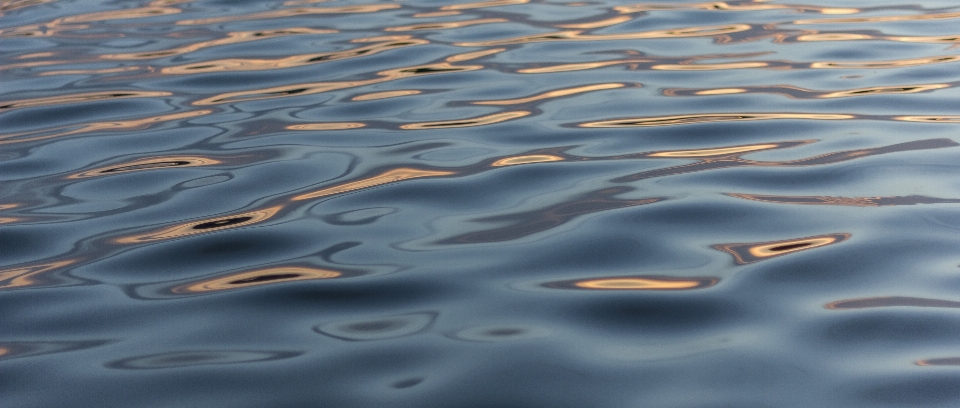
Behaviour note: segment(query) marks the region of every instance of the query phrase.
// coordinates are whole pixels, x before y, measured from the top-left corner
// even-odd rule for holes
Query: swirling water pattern
[[[383,1],[100,1],[4,0],[0,6],[0,399],[3,407],[814,407],[955,406],[960,399],[960,205],[960,108],[960,7],[949,1],[674,1],[633,3],[599,0]]]

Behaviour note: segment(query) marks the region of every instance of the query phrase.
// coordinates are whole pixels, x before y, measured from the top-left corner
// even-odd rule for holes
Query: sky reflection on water
[[[13,0],[0,3],[0,312],[0,407],[119,406],[671,407],[955,406],[960,397],[960,278],[957,171],[959,8],[952,2],[882,3],[810,1],[647,2],[504,0],[470,2],[315,0],[248,2],[162,0],[131,2]]]

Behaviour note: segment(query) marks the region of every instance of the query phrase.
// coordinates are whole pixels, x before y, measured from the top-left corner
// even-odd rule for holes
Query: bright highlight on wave
[[[726,252],[732,255],[736,264],[742,265],[756,262],[797,252],[804,251],[842,242],[850,238],[852,234],[844,233],[837,233],[803,238],[769,242],[747,243],[723,244],[713,245],[713,248]]]
[[[579,127],[590,128],[647,127],[681,125],[699,123],[745,121],[778,120],[839,120],[854,119],[855,115],[844,114],[780,113],[711,113],[707,114],[680,115],[634,118],[600,121],[583,123],[578,125]]]
[[[530,112],[524,111],[508,111],[474,118],[466,119],[443,121],[425,122],[401,125],[399,129],[410,130],[417,130],[434,129],[470,127],[487,125],[506,121],[519,118],[530,115]]]
[[[121,164],[111,166],[101,167],[83,172],[70,175],[66,179],[76,179],[103,176],[138,171],[170,168],[179,167],[191,167],[208,166],[223,163],[219,160],[207,157],[189,156],[168,156],[170,157],[151,158],[138,160]]]
[[[341,272],[332,270],[299,266],[285,266],[281,267],[274,267],[242,272],[196,282],[182,285],[170,289],[171,292],[181,294],[224,291],[263,285],[299,281],[336,278],[342,276]]]
[[[544,287],[559,289],[617,291],[623,290],[640,291],[675,291],[701,289],[708,288],[719,282],[718,278],[709,277],[687,278],[660,276],[642,276],[632,276],[597,278],[551,282],[543,284]]]
[[[247,226],[267,220],[277,214],[282,209],[280,205],[259,210],[219,217],[205,219],[181,224],[150,233],[140,234],[118,238],[113,241],[118,244],[132,244],[179,238],[199,234]]]
[[[456,174],[455,172],[449,171],[423,170],[410,168],[399,168],[397,169],[392,169],[375,176],[335,186],[296,196],[291,200],[298,201],[316,198],[349,192],[381,185],[416,178],[448,176]]]

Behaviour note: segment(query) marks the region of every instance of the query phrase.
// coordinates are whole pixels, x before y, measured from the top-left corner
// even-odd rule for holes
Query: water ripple
[[[195,0],[85,1],[11,0],[0,2],[0,83],[0,310],[5,327],[0,335],[0,406],[40,406],[199,406],[702,407],[918,406],[953,407],[957,399],[958,270],[957,113],[960,8],[949,2],[807,2],[744,0],[679,2],[278,0],[262,2]]]

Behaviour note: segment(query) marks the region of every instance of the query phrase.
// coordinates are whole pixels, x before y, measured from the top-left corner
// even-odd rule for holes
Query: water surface
[[[0,400],[3,407],[814,407],[955,406],[960,398],[960,165],[960,73],[960,7],[950,1],[753,1],[644,3],[546,0],[438,1],[99,1],[8,0],[0,3]]]

